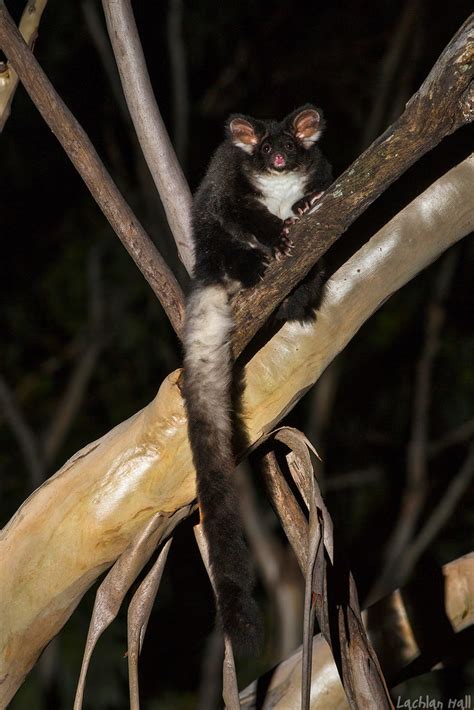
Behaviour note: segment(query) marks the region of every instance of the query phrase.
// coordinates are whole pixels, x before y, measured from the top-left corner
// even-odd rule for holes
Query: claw
[[[281,260],[287,256],[291,254],[294,244],[291,240],[286,237],[283,237],[280,244],[275,250],[275,256],[276,260]]]
[[[300,218],[312,209],[316,202],[321,198],[325,191],[320,191],[304,198],[301,206],[296,207],[297,215],[296,219]]]
[[[324,191],[320,191],[320,192],[314,194],[310,199],[310,205],[313,206],[316,202],[316,201],[320,199],[324,193]]]

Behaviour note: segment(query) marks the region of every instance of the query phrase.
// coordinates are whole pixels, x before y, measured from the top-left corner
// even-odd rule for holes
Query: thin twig
[[[126,100],[145,158],[162,201],[178,250],[180,257],[188,272],[192,272],[193,258],[190,220],[192,199],[189,188],[177,159],[156,102],[149,77],[130,1],[126,0],[102,0],[108,30],[118,67]]]
[[[106,330],[104,326],[104,301],[99,248],[94,248],[89,255],[87,272],[89,308],[88,323],[86,329],[86,336],[83,347],[78,352],[74,366],[64,393],[61,397],[51,421],[43,438],[42,453],[45,470],[49,467],[66,436],[82,403],[97,362],[99,356],[106,342]]]
[[[45,469],[49,467],[53,462],[72,425],[84,399],[89,384],[94,373],[99,356],[104,346],[104,340],[96,335],[78,355],[65,390],[60,398],[44,439],[43,457]]]
[[[424,345],[416,370],[411,434],[407,454],[407,476],[398,518],[387,547],[386,559],[383,569],[369,597],[376,598],[398,586],[406,579],[407,571],[405,567],[404,550],[413,537],[425,500],[427,491],[427,451],[429,416],[431,400],[431,384],[434,361],[437,354],[445,315],[443,304],[453,276],[456,259],[456,254],[452,252],[447,255],[442,263],[436,281],[434,295],[428,307]]]
[[[41,454],[34,434],[24,417],[15,398],[14,394],[1,374],[0,376],[0,403],[2,407],[2,412],[4,417],[16,438],[27,469],[29,473],[30,481],[33,490],[42,483],[44,479],[44,471]]]
[[[393,83],[396,76],[398,81],[398,69],[401,62],[405,63],[406,47],[413,35],[414,26],[418,17],[420,0],[406,0],[404,7],[395,30],[392,34],[387,50],[380,64],[380,72],[378,80],[375,85],[375,97],[371,112],[367,120],[360,148],[365,149],[375,138],[383,127],[383,119],[387,109],[387,105],[393,101]]]
[[[122,118],[126,126],[133,128],[131,119],[123,93],[121,89],[120,79],[117,67],[105,27],[103,15],[100,11],[99,6],[92,0],[84,0],[82,3],[82,8],[87,27],[96,50],[99,56],[111,90],[116,102]]]
[[[180,334],[184,311],[184,301],[182,292],[174,276],[114,183],[86,134],[57,93],[22,38],[6,9],[4,3],[0,0],[0,46],[11,62],[34,103],[60,142],[104,214],[152,288],[163,306],[176,332]]]
[[[89,321],[87,327],[87,340],[82,339],[82,345],[79,349],[75,348],[76,360],[68,384],[46,429],[46,433],[42,437],[33,431],[22,414],[13,394],[4,379],[0,377],[0,403],[3,403],[5,417],[16,436],[30,476],[30,486],[32,490],[38,487],[44,480],[57,452],[62,444],[71,426],[82,401],[99,355],[105,342],[103,334],[103,303],[101,291],[98,257],[98,251],[93,249],[89,258],[88,272],[89,290]]]
[[[449,431],[443,436],[437,440],[429,444],[428,449],[428,457],[434,457],[446,450],[448,448],[464,442],[474,436],[474,418],[471,418]]]
[[[403,566],[406,576],[408,576],[419,558],[432,542],[449,519],[464,492],[467,488],[474,473],[474,442],[469,448],[468,454],[460,469],[451,482],[418,534],[407,548],[403,557]]]
[[[383,469],[374,465],[366,468],[356,469],[343,473],[337,473],[333,475],[325,480],[325,490],[332,492],[350,488],[354,488],[378,482],[383,476]]]

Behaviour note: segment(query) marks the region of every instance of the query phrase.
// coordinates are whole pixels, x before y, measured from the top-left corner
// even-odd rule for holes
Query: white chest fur
[[[261,174],[253,177],[253,184],[261,193],[259,200],[271,213],[282,219],[285,219],[293,215],[292,209],[292,205],[306,194],[305,189],[307,180],[306,176],[298,172],[293,172],[289,173],[281,173]]]

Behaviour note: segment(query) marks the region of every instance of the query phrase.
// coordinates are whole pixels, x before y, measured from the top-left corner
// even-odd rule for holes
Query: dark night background
[[[74,371],[95,341],[99,346],[70,426],[36,475],[27,465],[6,417],[0,413],[0,525],[4,525],[37,484],[35,476],[50,476],[72,454],[150,402],[164,376],[180,365],[180,347],[160,306],[21,86],[0,141],[0,232],[2,236],[1,375],[41,448]],[[422,0],[310,4],[253,0],[234,4],[205,0],[183,6],[183,35],[187,74],[185,93],[188,110],[181,159],[193,190],[203,173],[211,153],[221,139],[223,121],[234,110],[261,117],[282,117],[308,100],[323,108],[328,126],[321,145],[338,175],[396,117],[472,9],[470,1],[453,0],[442,7]],[[310,392],[287,420],[305,431],[323,452],[327,504],[348,553],[362,599],[369,591],[384,560],[384,546],[394,525],[405,480],[407,445],[410,436],[415,370],[423,346],[426,315],[442,259],[401,290],[363,327],[333,366],[334,399],[319,422],[316,395]],[[173,268],[179,269],[156,194],[87,24],[83,4],[50,1],[42,19],[35,54],[62,98],[83,126],[128,201]],[[140,661],[143,708],[161,710],[195,707],[206,640],[213,626],[212,597],[195,548],[189,523],[178,529]],[[446,320],[433,370],[429,430],[432,443],[472,418],[474,393],[472,268],[473,244],[469,237],[456,245],[454,274],[445,303]],[[472,150],[472,130],[465,128],[444,140],[383,195],[336,244],[328,258],[329,274],[394,214]],[[71,708],[94,594],[92,589],[56,640],[49,673],[46,663],[32,673],[10,707]],[[128,707],[125,616],[123,612],[97,645],[89,675],[85,706],[97,710]],[[135,2],[134,8],[157,100],[171,136],[175,124],[168,24],[171,4]],[[474,535],[473,486],[424,555],[428,570],[471,551]],[[468,437],[429,458],[427,495],[421,522],[439,501],[467,455]],[[429,693],[436,698],[460,697],[474,688],[473,663],[416,679],[403,688],[403,698]],[[242,687],[276,660],[268,647],[263,661],[241,665]],[[398,36],[404,43],[389,83],[382,70]],[[263,498],[259,502],[280,547],[285,544]],[[370,118],[382,95],[380,119],[370,132]],[[6,6],[18,21],[23,3],[9,1]],[[102,18],[100,3],[90,2],[88,6]],[[340,477],[354,473],[352,485]]]

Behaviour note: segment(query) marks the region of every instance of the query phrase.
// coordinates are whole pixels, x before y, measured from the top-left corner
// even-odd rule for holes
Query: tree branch
[[[89,311],[83,344],[77,353],[68,382],[63,393],[59,398],[56,410],[46,429],[41,446],[43,467],[45,471],[44,478],[47,472],[75,419],[95,370],[97,361],[106,343],[107,335],[101,267],[101,251],[94,247],[89,254],[87,269]]]
[[[430,443],[428,447],[428,457],[434,457],[438,455],[446,449],[464,442],[474,436],[474,418],[471,418],[450,430],[445,435]]]
[[[178,335],[181,329],[184,310],[183,295],[173,274],[124,199],[101,161],[88,137],[59,96],[23,40],[5,7],[4,2],[0,0],[0,46],[5,53],[39,111],[60,142],[114,230],[154,291],[167,314]]]
[[[414,32],[419,15],[420,0],[406,0],[405,5],[402,11],[385,53],[380,64],[379,75],[375,84],[373,105],[370,113],[366,121],[360,148],[365,149],[375,138],[386,123],[387,105],[393,102],[394,96],[394,81],[399,82],[400,65],[406,66],[407,45],[413,40]],[[409,64],[411,71],[414,65]]]
[[[125,126],[126,126],[134,136],[133,126],[124,95],[122,90],[117,66],[106,29],[103,15],[100,8],[94,0],[83,0],[81,5],[85,21],[91,38],[100,60],[111,91],[113,95]]]
[[[30,479],[31,487],[34,488],[40,485],[44,478],[44,471],[41,454],[37,444],[37,440],[34,434],[22,413],[14,395],[4,378],[0,374],[0,403],[2,407],[3,415],[18,442],[18,446],[24,460]]]
[[[408,103],[402,116],[390,127],[336,180],[310,214],[295,224],[290,235],[295,244],[292,257],[272,264],[261,283],[236,297],[234,309],[237,325],[234,341],[234,353],[238,355],[267,319],[276,306],[297,284],[317,261],[362,212],[408,168],[446,136],[474,118],[474,40],[474,13],[463,25],[440,56],[423,85]]]
[[[191,212],[191,194],[174,151],[165,126],[155,100],[131,6],[130,0],[102,0],[109,34],[120,75],[125,96],[135,129],[147,163],[161,198],[171,230],[174,236],[180,257],[189,273],[192,269],[193,261],[190,218]]]
[[[474,441],[469,448],[467,456],[460,469],[447,488],[443,496],[431,512],[428,518],[418,534],[408,546],[403,556],[404,577],[408,576],[419,558],[436,537],[452,515],[457,504],[467,488],[474,474]]]

